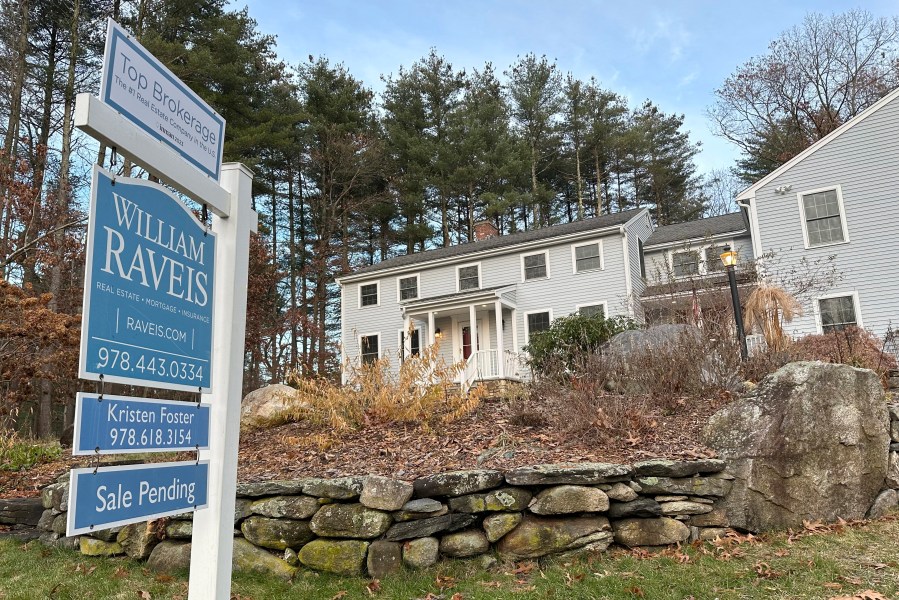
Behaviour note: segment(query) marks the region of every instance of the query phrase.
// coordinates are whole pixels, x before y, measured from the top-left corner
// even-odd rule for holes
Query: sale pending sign
[[[114,108],[150,135],[168,145],[208,176],[218,180],[221,166],[224,137],[225,120],[136,41],[111,18],[108,23],[107,40],[101,85],[101,100]]]
[[[208,461],[184,462],[132,465],[108,467],[96,469],[90,468],[73,469],[70,474],[70,496],[66,535],[71,536],[94,532],[104,529],[197,510],[205,507],[208,502]]]
[[[215,235],[196,219],[186,206],[161,185],[144,180],[124,178],[114,179],[111,173],[95,165],[89,218],[80,361],[80,378],[195,392],[210,392],[215,244]]]

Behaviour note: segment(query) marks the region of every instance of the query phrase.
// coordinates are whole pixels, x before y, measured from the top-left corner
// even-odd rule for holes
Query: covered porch
[[[408,301],[401,304],[405,331],[414,333],[402,336],[404,357],[413,354],[416,340],[420,344],[430,346],[437,344],[440,358],[451,364],[464,360],[465,366],[458,379],[462,391],[466,393],[475,382],[490,380],[521,381],[526,371],[522,361],[516,324],[518,316],[515,298],[515,285],[474,290]]]

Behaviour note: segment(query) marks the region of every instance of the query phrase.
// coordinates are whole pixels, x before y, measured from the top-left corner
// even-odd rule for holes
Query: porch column
[[[497,376],[502,379],[504,376],[504,351],[502,305],[498,299],[494,304],[497,338]]]
[[[473,304],[469,306],[470,328],[471,345],[472,353],[475,353],[478,349],[478,338],[476,314],[476,306]]]
[[[519,344],[518,338],[517,319],[517,309],[511,309],[512,333],[512,339],[513,351],[518,354],[521,350]]]
[[[404,360],[410,357],[412,353],[411,319],[407,314],[404,318],[404,327],[403,338],[402,359]]]
[[[436,340],[435,333],[435,319],[433,311],[428,311],[428,345],[433,346]]]

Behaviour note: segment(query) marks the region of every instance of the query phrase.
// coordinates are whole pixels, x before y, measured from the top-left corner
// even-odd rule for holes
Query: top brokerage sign
[[[167,144],[204,173],[218,181],[221,167],[225,120],[137,42],[129,37],[126,31],[110,18],[108,28],[100,95],[101,100],[115,109],[151,136]]]

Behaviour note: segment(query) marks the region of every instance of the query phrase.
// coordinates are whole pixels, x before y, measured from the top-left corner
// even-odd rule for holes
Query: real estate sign
[[[209,427],[210,405],[200,403],[84,393],[77,393],[72,455],[119,454],[142,452],[204,450],[209,448]]]
[[[144,180],[119,178],[95,165],[93,175],[88,232],[79,376],[87,379],[197,392],[210,390],[215,242],[215,235],[196,219],[184,204],[161,185]]]
[[[220,174],[224,136],[225,120],[114,21],[110,19],[108,23],[106,47],[102,74],[100,98],[153,137],[168,145],[205,174],[217,180]]]
[[[66,536],[72,536],[156,518],[189,512],[205,507],[208,500],[208,461],[182,462],[118,466],[97,469],[89,468],[73,469],[70,474],[70,494]]]

